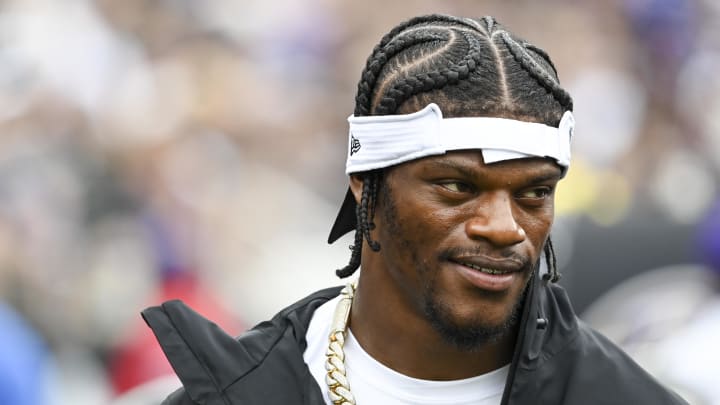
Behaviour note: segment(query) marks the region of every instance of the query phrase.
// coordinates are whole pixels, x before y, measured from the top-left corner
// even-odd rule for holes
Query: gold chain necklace
[[[355,405],[356,403],[348,383],[344,361],[345,357],[343,348],[347,334],[347,325],[356,287],[354,283],[348,283],[340,293],[340,298],[335,310],[329,337],[329,344],[326,354],[326,361],[325,366],[327,373],[325,379],[329,389],[329,395],[331,400],[334,405]]]

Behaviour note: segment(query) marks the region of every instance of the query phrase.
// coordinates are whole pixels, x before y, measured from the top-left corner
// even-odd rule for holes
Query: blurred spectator
[[[46,403],[48,377],[47,373],[50,359],[48,351],[41,337],[21,317],[5,304],[0,302],[0,345],[0,397],[5,404],[14,405],[34,405]]]
[[[167,388],[163,397],[169,392],[180,386],[180,381],[174,378],[175,374],[152,333],[139,318],[126,330],[123,338],[111,352],[109,364],[109,375],[116,395],[122,395],[133,389],[159,381],[164,381],[163,385]],[[179,299],[194,306],[199,312],[214,319],[220,327],[237,336],[242,331],[238,322],[212,298],[212,294],[208,291],[203,289],[191,275],[176,272],[168,274],[159,293],[148,300],[148,305],[173,299]],[[164,385],[174,381],[175,386]]]
[[[720,352],[715,343],[720,336],[720,260],[720,203],[716,203],[714,207],[705,215],[697,228],[696,248],[700,258],[700,264],[670,267],[652,270],[623,282],[606,293],[590,307],[584,315],[585,319],[622,346],[651,372],[682,394],[694,405],[720,405],[720,379]]]

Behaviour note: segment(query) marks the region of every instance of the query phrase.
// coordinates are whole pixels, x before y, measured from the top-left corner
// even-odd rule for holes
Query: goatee
[[[424,310],[427,318],[445,341],[463,351],[473,352],[488,344],[497,342],[514,331],[519,322],[528,288],[532,283],[533,274],[507,318],[500,324],[488,324],[479,319],[470,324],[459,324],[455,322],[449,309],[435,298],[433,285],[428,285],[425,294]]]

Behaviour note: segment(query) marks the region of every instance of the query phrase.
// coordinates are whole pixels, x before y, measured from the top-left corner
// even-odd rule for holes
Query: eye
[[[472,191],[472,187],[466,183],[454,181],[449,182],[441,183],[440,185],[444,188],[450,191],[457,193],[465,193],[470,192]]]
[[[552,187],[545,186],[541,187],[537,187],[524,190],[518,194],[518,198],[524,199],[535,200],[539,200],[544,199],[552,195],[553,191]]]

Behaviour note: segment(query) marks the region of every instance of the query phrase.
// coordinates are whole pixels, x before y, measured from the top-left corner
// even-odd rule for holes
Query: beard
[[[425,315],[433,327],[447,343],[462,351],[474,352],[489,344],[495,343],[508,336],[515,331],[520,319],[528,288],[532,281],[533,272],[521,295],[506,318],[500,324],[492,324],[483,319],[482,315],[461,324],[454,319],[450,306],[438,299],[435,290],[435,284],[431,281],[427,284],[423,295]]]

